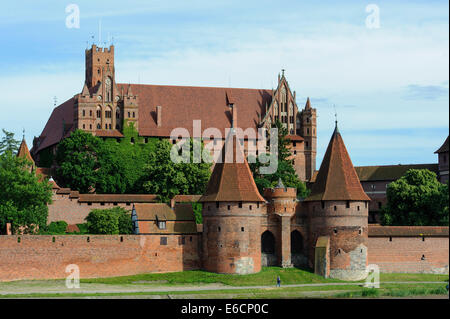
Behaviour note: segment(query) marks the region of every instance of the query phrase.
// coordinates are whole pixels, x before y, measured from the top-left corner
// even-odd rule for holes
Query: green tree
[[[90,212],[86,218],[88,231],[92,234],[130,234],[133,232],[133,228],[131,218],[131,214],[124,209],[120,207],[115,207],[110,209],[94,209]]]
[[[76,130],[71,135],[60,142],[57,149],[56,160],[59,167],[56,171],[56,177],[59,183],[64,186],[87,194],[91,189],[95,187],[97,180],[97,171],[100,167],[98,155],[102,145],[102,140],[99,138],[81,130]]]
[[[385,225],[414,226],[448,226],[449,220],[448,206],[449,202],[448,184],[443,184],[438,181],[435,173],[425,169],[410,169],[399,179],[389,184],[387,188],[387,205],[383,208],[381,222]]]
[[[193,144],[201,142],[191,140],[190,141],[191,150],[189,163],[176,163],[171,160],[170,153],[173,146],[166,140],[161,140],[156,143],[156,150],[149,154],[149,163],[144,168],[146,180],[143,184],[143,188],[149,193],[158,194],[161,201],[166,202],[175,195],[180,194],[203,194],[211,173],[210,168],[212,164],[203,161],[200,163],[193,163]],[[201,151],[203,154],[203,146],[201,145]]]
[[[40,182],[34,173],[29,172],[27,168],[31,165],[26,159],[17,157],[9,150],[0,155],[0,230],[5,229],[7,223],[11,223],[13,232],[17,233],[20,228],[25,233],[32,233],[36,231],[35,227],[44,228],[47,222],[48,212],[47,204],[51,203],[51,186],[46,182]]]
[[[289,148],[290,142],[286,137],[288,132],[286,128],[279,121],[274,122],[271,127],[278,129],[278,164],[277,171],[272,174],[260,174],[261,167],[269,165],[267,164],[262,164],[258,158],[254,159],[249,156],[249,165],[253,175],[256,184],[260,193],[263,194],[264,188],[268,188],[276,186],[280,177],[286,187],[295,187],[297,190],[297,196],[303,198],[307,197],[309,193],[304,182],[301,181],[298,177],[293,166],[293,161],[289,158],[291,155]]]
[[[18,151],[20,145],[20,141],[14,139],[14,133],[6,131],[5,129],[1,129],[4,135],[0,141],[0,154],[2,154],[8,151],[9,151],[14,154]]]

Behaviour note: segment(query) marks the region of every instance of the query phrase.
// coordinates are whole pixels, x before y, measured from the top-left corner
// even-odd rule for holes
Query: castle
[[[116,83],[114,60],[114,45],[103,49],[94,45],[85,51],[85,81],[81,93],[77,94],[54,109],[40,136],[34,139],[31,153],[38,166],[45,166],[44,159],[55,153],[57,144],[77,128],[103,138],[123,138],[123,129],[132,124],[139,134],[146,142],[150,137],[169,138],[174,128],[186,128],[193,137],[192,120],[201,120],[202,127],[219,129],[223,137],[220,141],[216,140],[209,142],[223,142],[225,136],[225,129],[231,126],[232,117],[231,113],[232,105],[240,105],[239,122],[242,129],[268,128],[278,119],[288,131],[288,138],[291,142],[292,158],[296,172],[301,180],[308,181],[312,178],[315,170],[317,146],[316,109],[312,108],[308,97],[303,109],[299,110],[296,100],[296,92],[291,90],[283,71],[278,77],[277,89],[253,89],[149,85]],[[246,152],[256,152],[257,137],[245,136],[244,140]]]
[[[279,80],[278,88],[272,92],[261,90],[177,87],[114,84],[113,49],[103,50],[93,46],[86,54],[86,82],[82,92],[54,110],[41,136],[35,139],[32,153],[38,164],[40,155],[46,150],[54,151],[58,142],[77,127],[99,136],[120,138],[124,123],[133,122],[141,136],[167,138],[172,127],[197,116],[211,125],[215,122],[221,130],[231,127],[225,139],[219,156],[223,160],[216,163],[204,194],[200,196],[180,195],[172,199],[170,205],[155,202],[155,195],[114,195],[84,194],[61,188],[51,179],[54,203],[49,207],[49,221],[65,220],[74,225],[84,219],[93,207],[123,206],[131,209],[135,235],[76,235],[52,236],[18,235],[0,236],[0,280],[64,278],[67,264],[78,264],[83,277],[119,276],[150,272],[161,272],[203,269],[211,272],[233,274],[249,274],[259,272],[263,266],[302,267],[313,269],[318,275],[346,280],[361,280],[367,276],[367,265],[376,264],[382,272],[448,273],[448,227],[389,227],[369,224],[369,204],[371,199],[364,190],[338,128],[337,121],[319,170],[315,173],[316,133],[316,113],[308,100],[304,109],[299,113],[283,73]],[[310,196],[298,200],[295,188],[284,187],[282,179],[275,188],[268,188],[260,195],[246,159],[246,148],[253,143],[241,144],[236,132],[237,127],[268,125],[279,117],[291,134],[291,148],[297,170],[302,172],[302,179],[312,183]],[[202,202],[203,225],[196,225],[192,208],[185,203]],[[202,99],[208,102],[208,106],[220,111],[214,119],[205,115]],[[438,151],[440,163],[448,158],[448,139]],[[33,160],[24,140],[17,155]],[[186,113],[173,112],[181,100],[188,109]],[[46,176],[49,172],[32,165],[36,172]]]

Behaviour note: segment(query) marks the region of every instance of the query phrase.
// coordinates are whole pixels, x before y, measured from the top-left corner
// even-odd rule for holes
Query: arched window
[[[101,107],[99,106],[98,105],[96,113],[97,117],[97,118],[101,118],[101,112],[102,114],[101,109]]]
[[[112,116],[112,111],[110,107],[108,106],[105,111],[105,118],[111,118]]]
[[[298,230],[295,230],[291,232],[291,254],[299,254],[303,252],[303,238],[301,234]]]
[[[271,254],[275,253],[275,238],[273,234],[269,231],[267,229],[261,236],[261,251],[262,253]]]
[[[107,102],[111,102],[112,100],[112,81],[111,77],[107,77],[105,81],[105,85],[106,99]]]
[[[99,124],[97,124],[97,129],[101,129],[101,125]]]

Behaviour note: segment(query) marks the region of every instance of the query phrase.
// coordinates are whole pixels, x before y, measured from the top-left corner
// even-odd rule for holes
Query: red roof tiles
[[[17,157],[24,158],[31,162],[33,166],[35,163],[30,153],[27,145],[25,139],[23,139],[21,143],[17,153]]]
[[[304,201],[338,200],[349,200],[370,201],[370,198],[367,196],[362,187],[345,146],[336,124],[336,128],[332,136],[321,165],[315,182],[312,188],[311,193]]]
[[[199,202],[228,201],[263,202],[266,202],[260,194],[255,183],[247,161],[243,154],[241,146],[236,137],[234,130],[231,130],[225,142],[220,154],[222,161],[216,163],[208,184],[207,189],[203,196],[200,198]]]

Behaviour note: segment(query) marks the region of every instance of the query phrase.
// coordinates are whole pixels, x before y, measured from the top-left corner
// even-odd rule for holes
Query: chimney
[[[237,127],[237,108],[235,104],[230,104],[230,106],[232,109],[232,127],[235,128]]]
[[[157,118],[156,123],[157,121],[157,126],[160,127],[162,126],[162,117],[161,119],[162,106],[157,106],[156,109]]]
[[[175,195],[170,201],[170,207],[173,209],[175,206]]]

